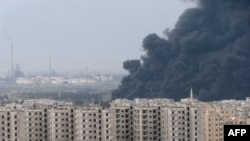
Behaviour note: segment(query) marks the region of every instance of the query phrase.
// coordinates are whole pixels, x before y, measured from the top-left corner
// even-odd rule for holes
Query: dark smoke
[[[118,89],[113,92],[112,98],[126,98],[130,99],[138,97],[153,98],[161,97],[172,98],[177,100],[188,96],[189,89],[193,87],[195,93],[195,97],[201,100],[207,101],[225,99],[242,99],[250,95],[250,0],[197,0],[198,7],[186,10],[179,19],[172,31],[166,30],[167,39],[159,37],[155,34],[148,35],[143,41],[143,47],[146,53],[145,55],[141,57],[141,62],[138,60],[131,60],[124,62],[124,69],[128,70],[130,74],[123,79],[121,84]]]

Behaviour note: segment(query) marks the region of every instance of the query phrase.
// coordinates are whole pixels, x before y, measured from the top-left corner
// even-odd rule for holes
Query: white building
[[[169,99],[136,99],[134,100],[118,99],[110,103],[110,108],[104,109],[97,105],[90,105],[86,107],[76,107],[69,103],[51,100],[39,99],[41,100],[26,100],[21,104],[10,104],[0,107],[0,140],[5,141],[86,141],[160,141],[223,141],[223,124],[250,124],[248,113],[249,109],[248,101],[228,101],[208,103],[199,102],[197,99],[193,99],[191,91],[190,98],[183,99],[179,102]],[[245,109],[241,113],[237,110],[241,108]]]

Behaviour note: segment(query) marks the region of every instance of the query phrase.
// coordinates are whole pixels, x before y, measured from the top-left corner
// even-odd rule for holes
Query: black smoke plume
[[[146,53],[140,60],[129,60],[124,63],[124,69],[129,70],[129,75],[124,78],[119,88],[112,93],[112,98],[126,98],[130,99],[135,98],[156,98],[161,97],[172,98],[177,100],[188,96],[188,92],[192,86],[195,93],[195,97],[201,100],[206,101],[226,99],[242,99],[250,95],[250,0],[197,0],[198,6],[195,8],[187,9],[180,17],[172,31],[167,30],[166,34],[167,38],[162,38],[155,34],[148,35],[143,41],[143,48]]]

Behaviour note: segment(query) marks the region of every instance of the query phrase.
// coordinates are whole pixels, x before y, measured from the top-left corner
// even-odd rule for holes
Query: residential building
[[[98,105],[91,105],[83,107],[77,107],[70,103],[44,99],[38,100],[25,100],[22,104],[10,103],[0,108],[0,141],[161,141],[223,141],[223,127],[227,124],[250,124],[250,110],[249,99],[244,101],[228,100],[213,102],[201,102],[193,98],[192,89],[189,98],[182,99],[178,103],[170,99],[137,99],[133,100],[117,99],[111,102],[109,108],[104,109]]]

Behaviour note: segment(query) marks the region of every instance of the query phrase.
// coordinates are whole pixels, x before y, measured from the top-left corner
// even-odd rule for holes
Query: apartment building
[[[203,114],[203,129],[204,141],[223,141],[223,130],[224,122],[223,115],[224,111],[222,110],[217,106],[208,105],[203,108],[204,109]],[[227,120],[226,120],[227,122],[229,121]]]
[[[74,131],[75,131],[74,126],[75,121],[74,118],[74,109],[71,107],[66,107],[64,108],[58,108],[44,109],[44,111],[48,113],[47,121],[48,121],[47,127],[48,133],[48,139],[51,141],[62,141],[75,140],[75,136]]]
[[[242,116],[237,115],[238,108],[233,108],[228,105],[229,104],[222,105],[224,104],[216,104],[212,103],[214,104],[207,104],[203,106],[203,127],[204,141],[223,141],[223,131],[224,125],[233,125],[238,124],[236,125],[245,124],[249,124],[246,120],[250,118],[242,118]]]
[[[77,107],[67,103],[47,100],[31,100],[27,101],[22,104],[10,104],[0,107],[0,141],[223,141],[223,124],[250,124],[249,108],[250,110],[249,101],[228,101],[209,103],[200,102],[192,97],[192,92],[190,92],[190,98],[181,99],[178,103],[170,99],[137,99],[133,100],[117,99],[111,102],[109,108],[104,109],[98,105],[91,105],[84,107]]]
[[[24,133],[24,137],[22,137],[22,139],[29,140],[43,140],[48,139],[48,135],[47,128],[46,129],[47,124],[46,120],[47,120],[45,116],[46,115],[43,110],[44,109],[24,109],[22,112],[25,114],[21,116],[24,122],[24,130],[23,128]]]
[[[19,137],[20,139],[20,135],[19,131],[21,130],[22,132],[22,127],[20,127],[18,123],[22,122],[19,118],[18,119],[20,110],[15,110],[11,111],[8,109],[2,109],[1,107],[0,112],[0,139],[2,139],[2,141],[10,141],[8,140],[14,141],[18,141]]]
[[[129,141],[134,140],[133,129],[133,105],[133,101],[122,99],[118,99],[112,102],[111,103],[110,111],[112,116],[111,119],[111,125],[113,125],[111,132],[113,132],[113,136],[112,141]]]
[[[200,112],[198,107],[191,107],[183,105],[173,105],[175,106],[171,106],[162,108],[162,114],[161,127],[162,133],[161,140],[188,141],[198,141],[202,139],[202,134],[200,133],[200,129],[201,127],[199,123],[200,119],[199,118]]]
[[[92,106],[90,107],[85,107],[79,108],[74,110],[74,121],[71,121],[74,123],[75,127],[74,129],[75,133],[76,141],[101,141],[102,139],[102,108],[98,106]]]
[[[133,115],[134,131],[133,129],[134,135],[134,140],[137,141],[142,141],[159,140],[161,136],[160,130],[161,132],[160,121],[160,109],[158,106],[154,105],[136,105],[133,109],[134,113]]]
[[[176,103],[172,100],[168,99],[135,99],[134,101],[124,100],[119,99],[112,102],[111,107],[115,119],[113,124],[115,125],[115,140],[143,141],[175,140],[176,141],[197,141],[202,139],[202,135],[200,131],[201,128],[199,123],[201,119],[200,117],[202,109],[195,99],[191,98],[182,100],[182,102]]]
[[[113,114],[111,114],[111,109],[103,109],[102,112],[102,116],[101,114],[102,121],[101,119],[102,123],[101,127],[102,129],[102,138],[101,136],[102,141],[110,141],[115,140],[116,135],[115,137],[114,134],[115,136],[115,129],[116,129],[115,127],[114,118]]]

